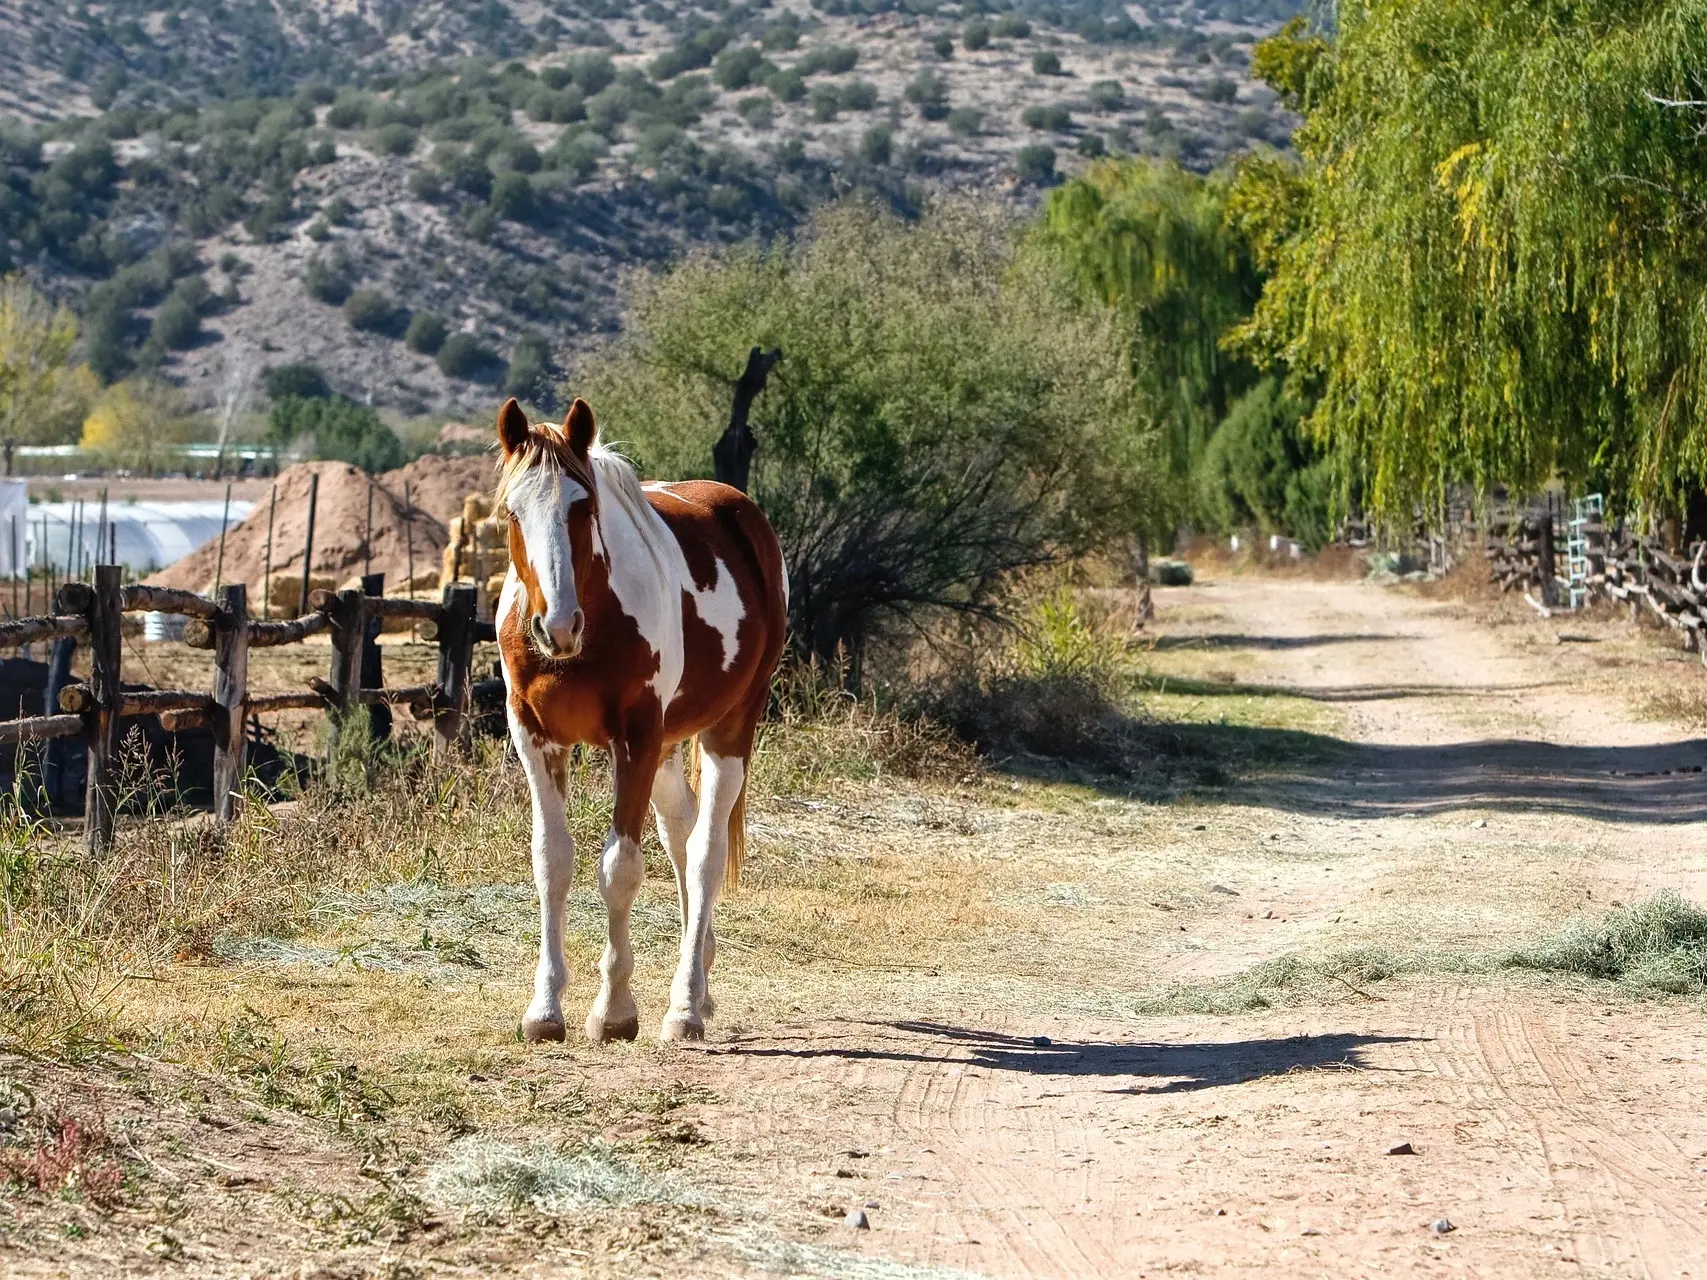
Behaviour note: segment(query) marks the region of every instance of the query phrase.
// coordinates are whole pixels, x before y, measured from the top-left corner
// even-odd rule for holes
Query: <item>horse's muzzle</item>
[[[533,643],[543,656],[550,658],[567,659],[576,657],[582,649],[585,629],[585,619],[583,611],[577,608],[572,613],[567,623],[556,626],[548,625],[543,615],[535,614],[530,618],[528,630]]]

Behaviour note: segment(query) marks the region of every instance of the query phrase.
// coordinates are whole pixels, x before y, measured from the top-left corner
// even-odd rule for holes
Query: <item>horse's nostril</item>
[[[579,641],[584,629],[585,618],[582,610],[576,609],[572,615],[569,628],[572,639]]]

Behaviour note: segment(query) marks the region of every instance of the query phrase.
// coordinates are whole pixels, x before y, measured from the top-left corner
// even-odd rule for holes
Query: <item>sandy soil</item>
[[[0,1268],[31,1275],[134,1273],[356,1275],[815,1275],[877,1280],[1245,1273],[1273,1276],[1685,1276],[1707,1272],[1707,1013],[1699,999],[1638,997],[1611,986],[1502,971],[1474,961],[1667,886],[1707,900],[1707,741],[1638,713],[1652,690],[1707,688],[1700,664],[1614,618],[1556,620],[1361,583],[1230,578],[1159,596],[1150,671],[1169,676],[1168,706],[1229,745],[1258,744],[1237,781],[1154,793],[1006,774],[925,794],[898,788],[769,799],[755,808],[749,886],[720,915],[719,1016],[705,1046],[523,1047],[513,1033],[531,978],[528,890],[519,882],[478,921],[464,905],[353,908],[342,929],[296,942],[409,961],[406,967],[184,965],[138,989],[132,1011],[188,1037],[251,1006],[289,1036],[410,1084],[426,1078],[489,1136],[519,1143],[585,1133],[658,1161],[694,1190],[695,1206],[484,1228],[442,1213],[382,1247],[318,1225],[298,1207],[326,1188],[357,1188],[376,1162],[318,1125],[258,1126],[220,1083],[153,1076],[145,1094],[114,1089],[108,1107],[138,1151],[176,1177],[170,1257],[107,1226],[76,1247],[33,1227],[0,1238]],[[1192,1001],[1279,957],[1321,958],[1372,947],[1416,960],[1401,977],[1273,990],[1246,1013],[1194,1014]],[[668,874],[654,865],[636,921],[642,1028],[662,1011],[674,947]],[[591,999],[601,920],[584,876],[573,893],[570,1007]],[[486,966],[474,975],[421,957],[426,925],[465,936]],[[819,858],[805,890],[765,879],[786,858]],[[443,1128],[399,1137],[427,1167],[450,1140]],[[870,1229],[842,1224],[859,1207]]]
[[[844,1202],[876,1200],[868,1253],[995,1276],[1109,1276],[1198,1270],[1288,1276],[1406,1274],[1679,1276],[1707,1272],[1707,1028],[1700,1005],[1641,1004],[1531,983],[1410,979],[1333,1007],[1227,1018],[1081,1019],[1059,1009],[1104,977],[1095,969],[1063,975],[1058,996],[1016,1006],[980,999],[959,1017],[801,1023],[705,1050],[712,1089],[764,1101],[747,1112],[704,1118],[760,1158],[751,1187],[773,1184],[780,1171],[759,1153],[813,1148],[812,1187]],[[1355,750],[1331,776],[1254,788],[1239,811],[1204,812],[1208,845],[1218,824],[1252,822],[1302,846],[1255,904],[1283,919],[1251,923],[1261,912],[1221,912],[1191,921],[1194,947],[1164,966],[1175,975],[1227,972],[1311,945],[1379,888],[1440,817],[1482,846],[1519,848],[1530,876],[1571,875],[1588,901],[1613,902],[1672,885],[1700,899],[1707,888],[1702,774],[1707,744],[1633,717],[1626,701],[1584,686],[1571,640],[1549,648],[1542,623],[1489,630],[1452,609],[1362,585],[1245,581],[1198,589],[1189,600],[1212,624],[1160,627],[1169,642],[1225,656],[1251,684],[1284,687],[1343,707]],[[1619,623],[1568,628],[1589,644],[1635,644]]]

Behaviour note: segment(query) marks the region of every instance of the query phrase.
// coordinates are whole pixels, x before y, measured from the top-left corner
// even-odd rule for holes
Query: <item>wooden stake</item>
[[[314,472],[311,476],[311,486],[302,575],[302,587],[299,599],[298,615],[306,614],[308,607],[308,599],[310,588],[310,577],[319,481],[319,474]]]
[[[216,572],[214,586],[214,596],[218,596],[222,585],[223,563],[231,497],[232,485],[228,480],[225,490],[221,530],[216,562]]]
[[[459,748],[464,740],[470,671],[473,653],[476,588],[455,583],[445,586],[443,597],[444,611],[438,626],[439,656],[437,678],[441,693],[441,703],[434,721],[435,753],[442,757]]]
[[[117,565],[103,564],[95,567],[93,592],[87,616],[90,641],[90,673],[88,685],[95,707],[86,717],[88,761],[85,812],[86,850],[92,855],[102,855],[111,846],[116,820],[116,783],[120,720],[122,629],[121,573]]]
[[[216,747],[213,765],[213,794],[215,822],[228,824],[235,815],[235,800],[243,781],[246,749],[243,722],[247,691],[248,622],[246,584],[236,583],[223,586],[219,597],[225,613],[215,641],[215,674],[212,692],[217,708],[211,720]]]
[[[264,620],[270,620],[270,603],[273,533],[276,504],[276,481],[271,488],[269,500],[269,514],[264,556],[263,609]]]
[[[371,575],[371,549],[374,488],[373,480],[371,474],[367,478],[367,491],[366,518],[364,536],[364,577]]]

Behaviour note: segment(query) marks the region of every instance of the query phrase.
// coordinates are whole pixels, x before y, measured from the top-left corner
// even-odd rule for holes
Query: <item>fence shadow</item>
[[[842,1036],[832,1028],[815,1028],[796,1037],[773,1036],[706,1049],[712,1055],[782,1059],[958,1064],[1006,1074],[1128,1082],[1107,1092],[1154,1094],[1191,1092],[1240,1084],[1302,1070],[1380,1070],[1365,1057],[1371,1046],[1412,1042],[1416,1037],[1339,1032],[1291,1037],[1263,1037],[1211,1042],[1053,1040],[924,1021],[874,1021],[843,1024],[858,1029]]]

